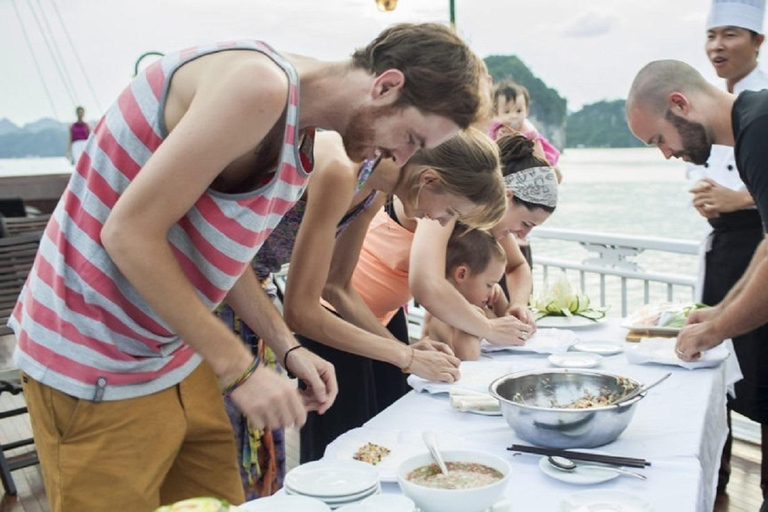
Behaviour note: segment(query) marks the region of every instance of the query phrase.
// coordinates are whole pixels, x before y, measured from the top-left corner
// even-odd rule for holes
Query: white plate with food
[[[624,351],[624,347],[616,343],[597,341],[586,341],[574,344],[571,348],[571,350],[596,354],[603,356],[607,356],[617,354]]]
[[[576,493],[564,499],[560,504],[560,512],[654,512],[653,508],[647,501],[637,494],[605,489],[593,489]]]
[[[396,472],[400,463],[407,458],[426,451],[422,437],[421,431],[385,431],[361,427],[349,431],[341,435],[326,448],[324,460],[332,459],[339,460],[352,460],[359,459],[366,460],[376,468],[381,482],[397,482]],[[436,433],[438,442],[442,446],[460,447],[465,444],[460,437],[447,433]]]
[[[622,320],[621,326],[634,332],[647,333],[651,335],[675,335],[679,333],[691,312],[707,307],[700,303],[680,303],[662,302],[644,305]]]
[[[548,476],[566,483],[577,485],[591,485],[605,482],[617,478],[621,474],[608,468],[604,468],[590,465],[586,462],[574,461],[577,467],[574,471],[567,472],[556,468],[550,463],[547,456],[539,458],[539,469]],[[589,450],[581,450],[581,451],[598,454],[605,452],[600,452]]]
[[[605,321],[605,318],[595,320],[581,316],[564,316],[548,315],[540,318],[535,322],[539,328],[551,328],[574,329],[586,328],[600,325],[601,323]]]
[[[595,353],[581,352],[569,352],[571,353],[557,354],[553,354],[548,357],[549,362],[555,366],[565,368],[591,368],[599,366],[602,362],[603,359],[601,355]]]

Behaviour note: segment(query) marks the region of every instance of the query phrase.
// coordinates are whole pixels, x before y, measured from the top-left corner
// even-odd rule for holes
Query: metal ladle
[[[433,458],[437,463],[443,475],[448,475],[448,469],[440,453],[437,442],[436,437],[434,432],[428,430],[423,432],[422,437],[424,442]]]
[[[549,464],[560,471],[569,472],[575,472],[579,467],[590,468],[598,468],[602,470],[612,471],[618,473],[637,478],[642,480],[646,480],[647,476],[630,471],[614,467],[594,464],[578,464],[578,465],[568,458],[557,456],[549,456],[548,459]]]
[[[639,386],[635,389],[623,397],[622,397],[609,405],[618,405],[626,402],[645,392],[659,384],[671,376],[671,371],[658,380],[649,385],[645,386]]]

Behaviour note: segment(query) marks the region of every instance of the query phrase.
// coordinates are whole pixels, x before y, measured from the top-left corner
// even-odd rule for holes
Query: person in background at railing
[[[627,118],[630,129],[638,138],[648,144],[657,146],[666,158],[678,158],[702,166],[709,158],[713,144],[733,146],[739,174],[754,199],[761,217],[764,232],[768,215],[768,90],[743,92],[736,96],[709,83],[691,66],[678,60],[653,61],[642,68],[633,81],[626,104]],[[724,340],[748,333],[768,322],[768,240],[764,236],[744,274],[723,299],[714,307],[692,312],[677,339],[676,350],[679,357],[687,361],[698,359],[703,351],[718,345]],[[763,340],[759,347],[760,352],[768,352],[768,340]],[[768,500],[764,500],[761,510],[768,511]]]
[[[506,265],[506,256],[502,248],[490,233],[483,230],[468,230],[465,226],[457,225],[454,229],[448,244],[446,254],[446,278],[470,304],[478,308],[489,318],[497,318],[506,315],[509,304],[498,282],[503,278]],[[480,338],[476,336],[462,331],[434,317],[427,311],[424,319],[423,336],[447,344],[460,360],[479,360],[481,353]]]
[[[454,222],[441,226],[430,223],[420,223],[415,233],[410,259],[409,282],[414,299],[434,316],[457,329],[485,339],[492,343],[522,345],[536,329],[534,317],[528,308],[532,287],[531,269],[517,246],[516,238],[525,238],[532,228],[545,222],[557,206],[557,181],[555,173],[546,161],[534,155],[534,141],[521,135],[503,137],[498,141],[507,197],[507,211],[503,219],[489,230],[503,248],[507,259],[504,278],[501,283],[506,284],[510,306],[507,313],[520,321],[511,338],[495,331],[493,323],[467,301],[445,278],[445,257],[447,244],[454,227]]]
[[[77,121],[70,125],[69,130],[69,137],[67,149],[67,157],[73,165],[76,164],[85,147],[86,142],[90,134],[90,126],[84,120],[84,107],[78,106],[76,110]]]
[[[740,177],[732,148],[724,146],[713,146],[708,162],[702,166],[688,165],[688,177],[696,181],[692,189],[694,207],[711,225],[712,231],[702,244],[702,266],[703,281],[698,287],[699,300],[708,305],[719,304],[742,276],[764,236],[760,216],[753,199]],[[718,76],[724,79],[728,92],[738,94],[746,90],[759,90],[768,88],[768,77],[758,66],[758,55],[764,39],[763,26],[765,0],[754,0],[750,2],[727,0],[714,0],[707,21],[706,53]],[[728,421],[730,426],[732,409],[762,425],[762,459],[761,486],[764,497],[768,497],[768,370],[768,325],[764,325],[733,339],[733,344],[744,379],[735,384],[735,397],[728,397]],[[724,495],[730,475],[731,448],[733,439],[730,429],[722,457],[717,492]]]

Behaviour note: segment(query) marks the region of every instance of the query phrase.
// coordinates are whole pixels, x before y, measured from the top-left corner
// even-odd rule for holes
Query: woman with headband
[[[361,247],[354,247],[352,258],[347,258],[337,247],[324,293],[331,305],[340,313],[346,303],[364,303],[378,322],[379,331],[386,325],[395,338],[408,345],[408,329],[402,307],[410,300],[413,282],[408,273],[416,266],[426,266],[437,271],[427,279],[445,283],[450,290],[452,307],[429,309],[432,314],[450,325],[497,343],[522,344],[535,329],[532,315],[524,316],[524,322],[511,316],[490,320],[479,310],[469,304],[445,278],[445,256],[448,238],[457,220],[448,210],[442,217],[432,217],[436,222],[414,218],[413,210],[395,196],[378,210],[370,223]],[[300,336],[303,345],[335,365],[340,392],[333,408],[322,415],[310,414],[301,433],[301,462],[321,458],[327,444],[345,431],[359,426],[409,391],[405,380],[415,365],[413,344],[410,348],[411,360],[402,370],[394,366],[355,355]],[[500,138],[499,145],[507,199],[507,211],[499,221],[488,227],[498,231],[496,238],[512,240],[511,232],[527,233],[531,227],[544,221],[554,209],[557,198],[556,180],[553,169],[539,159],[531,159],[533,144],[524,136]],[[429,247],[420,246],[419,262],[414,251],[417,245],[429,241],[422,236],[423,229],[447,234],[445,239],[432,241]],[[527,288],[525,300],[530,292],[530,272],[518,248],[514,254],[525,267]],[[455,323],[453,308],[460,321]],[[416,163],[413,157],[405,167]],[[505,253],[511,251],[506,244]]]
[[[532,288],[531,271],[514,238],[525,238],[532,228],[545,222],[557,206],[558,192],[558,183],[555,171],[547,161],[536,155],[534,142],[522,135],[501,137],[497,142],[499,146],[507,197],[507,214],[490,231],[504,249],[507,259],[504,281],[508,290],[510,307],[508,313],[520,319],[520,331],[511,344],[523,345],[536,329],[535,321],[527,306]],[[415,234],[411,251],[409,279],[411,291],[415,300],[434,316],[455,328],[495,343],[493,339],[487,338],[490,320],[477,308],[469,304],[445,277],[446,248],[455,223],[451,222],[443,227],[432,223],[421,223]]]

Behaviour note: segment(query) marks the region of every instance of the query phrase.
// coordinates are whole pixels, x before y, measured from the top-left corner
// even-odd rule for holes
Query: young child
[[[492,103],[494,111],[494,118],[489,127],[489,135],[494,141],[503,136],[520,132],[527,137],[537,142],[545,158],[555,170],[559,181],[561,181],[561,174],[557,164],[559,160],[560,152],[542,135],[538,131],[527,118],[530,112],[530,95],[526,87],[506,79],[495,87],[492,94]]]
[[[458,224],[448,243],[446,258],[446,278],[464,297],[469,303],[481,309],[490,319],[504,316],[508,307],[508,302],[498,283],[503,276],[506,264],[506,257],[501,245],[488,233],[481,230],[470,230]],[[448,344],[460,360],[477,360],[480,356],[480,338],[454,328],[427,313],[425,319],[424,334],[435,340]]]
[[[491,98],[494,115],[494,120],[489,124],[488,133],[489,137],[496,140],[506,135],[513,135],[519,132],[528,138],[534,141],[536,154],[548,162],[554,170],[559,184],[562,180],[562,174],[557,164],[559,160],[560,152],[542,135],[538,131],[532,123],[527,119],[530,111],[530,95],[526,87],[506,79],[493,88]],[[532,267],[532,252],[528,241],[524,239],[517,239],[518,244],[528,264]]]

